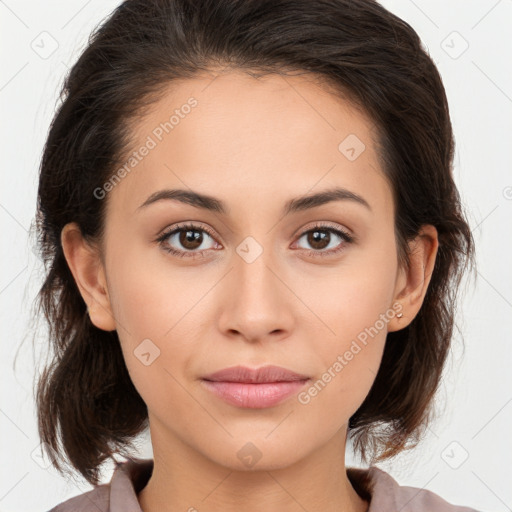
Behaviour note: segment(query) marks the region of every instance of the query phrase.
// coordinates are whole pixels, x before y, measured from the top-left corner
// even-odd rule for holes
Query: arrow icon
[[[144,339],[135,349],[133,353],[145,366],[151,365],[160,355],[160,350],[158,346],[149,339]]]

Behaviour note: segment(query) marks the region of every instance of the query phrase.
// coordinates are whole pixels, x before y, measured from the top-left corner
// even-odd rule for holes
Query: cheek
[[[323,369],[297,399],[305,410],[313,429],[335,431],[344,425],[357,410],[368,394],[378,372],[386,340],[387,331],[386,322],[380,319],[380,314],[386,311],[383,300],[378,300],[371,294],[354,292],[349,294],[352,300],[340,297],[337,308],[329,306],[330,312],[325,319],[335,334],[325,331],[322,337],[315,336],[315,354],[319,361],[318,367]]]
[[[183,392],[178,382],[183,382],[183,378],[189,370],[193,356],[200,351],[196,343],[197,335],[198,315],[204,315],[202,300],[215,282],[214,276],[203,272],[199,278],[197,271],[180,269],[165,263],[165,258],[160,258],[159,265],[148,263],[149,257],[140,255],[134,250],[124,256],[113,254],[112,261],[119,261],[117,265],[111,265],[109,272],[109,284],[112,288],[112,306],[117,325],[120,342],[127,368],[135,387],[148,406],[164,402],[171,396],[179,396]]]
[[[109,281],[115,292],[112,306],[116,320],[122,327],[126,339],[133,343],[145,338],[160,340],[171,334],[172,330],[201,299],[211,285],[209,283],[208,274],[204,273],[199,277],[198,273],[190,269],[176,267],[165,261],[165,255],[154,255],[158,248],[154,248],[149,251],[132,251],[125,256],[119,255],[117,259],[118,263],[111,266]]]
[[[391,304],[396,272],[395,260],[391,257],[385,257],[377,251],[361,251],[360,257],[347,259],[326,278],[309,281],[307,292],[308,304],[321,320],[322,328],[315,335],[315,349],[324,371],[303,395],[301,403],[306,407],[311,407],[311,418],[321,418],[332,423],[331,428],[336,428],[336,422],[345,422],[356,411],[370,390],[379,368],[386,340],[388,322],[395,316]],[[330,420],[325,417],[325,410],[331,411]],[[320,420],[313,420],[318,422],[318,429],[322,426]]]
[[[361,250],[356,254],[352,254],[338,266],[330,269],[327,274],[324,270],[311,278],[301,280],[307,283],[299,294],[307,298],[307,302],[313,312],[321,319],[324,326],[322,330],[327,338],[332,340],[329,346],[336,345],[339,350],[349,341],[376,324],[379,331],[384,331],[384,339],[387,323],[383,325],[379,318],[391,308],[396,276],[396,265],[393,257],[384,258],[367,250]]]
[[[118,333],[123,354],[127,369],[134,386],[150,410],[155,410],[162,414],[166,414],[167,409],[178,410],[181,401],[187,402],[187,397],[182,395],[183,371],[187,368],[190,352],[194,353],[193,341],[187,336],[178,335],[185,319],[194,295],[193,291],[186,287],[187,293],[183,293],[182,283],[175,279],[165,279],[151,268],[131,267],[126,261],[116,269],[116,299],[113,312],[119,325]]]

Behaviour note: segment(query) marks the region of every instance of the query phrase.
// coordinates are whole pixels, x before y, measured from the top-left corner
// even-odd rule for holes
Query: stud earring
[[[402,318],[403,317],[403,313],[401,312],[396,314],[397,318]]]

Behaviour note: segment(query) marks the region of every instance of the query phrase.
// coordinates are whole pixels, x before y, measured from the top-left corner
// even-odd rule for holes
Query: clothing
[[[400,485],[387,473],[374,465],[367,469],[354,468],[348,467],[347,472],[348,477],[358,494],[371,503],[367,512],[479,512],[474,509],[466,507],[452,505],[431,491]],[[109,484],[102,484],[89,491],[71,498],[52,508],[49,512],[142,512],[136,494],[143,489],[149,480],[153,469],[153,459],[128,459],[127,461],[118,463]]]

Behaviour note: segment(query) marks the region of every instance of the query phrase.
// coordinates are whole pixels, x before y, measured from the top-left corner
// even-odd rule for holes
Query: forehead
[[[256,78],[240,71],[208,75],[171,83],[156,102],[132,124],[132,141],[122,163],[129,171],[109,195],[109,202],[126,215],[130,214],[154,192],[164,188],[192,189],[215,197],[224,198],[237,209],[254,201],[251,207],[281,207],[288,199],[335,186],[342,186],[366,198],[378,210],[387,208],[391,200],[391,192],[380,167],[376,145],[377,129],[370,119],[346,100],[329,91],[310,76],[288,76],[272,75]]]

